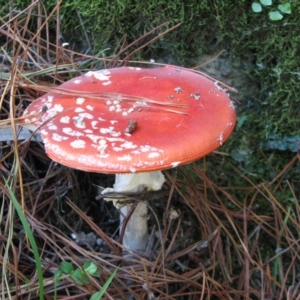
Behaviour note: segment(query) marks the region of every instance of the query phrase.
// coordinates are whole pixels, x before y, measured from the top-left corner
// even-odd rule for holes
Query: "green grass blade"
[[[30,226],[22,210],[20,205],[15,196],[13,192],[9,186],[6,180],[5,181],[6,188],[7,188],[15,208],[17,212],[22,224],[31,245],[34,256],[36,263],[37,273],[39,284],[39,295],[40,295],[39,299],[42,300],[44,299],[43,294],[44,296],[44,291],[43,274],[41,265],[41,261],[39,255],[38,249],[32,232],[30,228]]]
[[[111,283],[116,274],[118,270],[118,268],[117,267],[107,280],[99,292],[94,293],[90,299],[91,300],[100,300],[104,294]]]

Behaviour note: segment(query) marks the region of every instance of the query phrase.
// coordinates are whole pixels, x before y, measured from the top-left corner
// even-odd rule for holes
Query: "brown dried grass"
[[[286,179],[291,169],[300,160],[299,153],[280,171],[273,181],[255,184],[231,164],[230,158],[223,153],[212,154],[208,159],[171,171],[166,171],[167,182],[164,191],[168,195],[149,201],[151,245],[145,253],[134,254],[131,258],[124,259],[120,254],[121,245],[117,242],[118,214],[109,203],[95,200],[96,190],[94,185],[111,186],[113,178],[102,174],[89,174],[67,168],[52,162],[45,154],[42,143],[17,140],[18,127],[16,119],[20,117],[25,107],[43,92],[38,89],[26,89],[23,84],[37,84],[55,86],[66,78],[82,72],[81,66],[83,62],[90,61],[90,68],[97,64],[112,66],[123,63],[118,61],[123,55],[121,50],[115,59],[110,60],[88,56],[62,47],[58,38],[53,43],[50,36],[59,37],[59,21],[55,29],[49,29],[53,18],[59,19],[59,5],[46,16],[40,2],[36,1],[22,12],[11,12],[0,21],[1,60],[0,67],[3,73],[1,79],[0,126],[10,123],[15,133],[14,140],[2,143],[0,149],[0,182],[2,202],[0,206],[0,261],[2,266],[0,289],[2,299],[39,299],[39,286],[32,251],[2,178],[7,179],[20,203],[34,234],[42,263],[45,290],[44,299],[54,299],[54,273],[62,261],[69,261],[80,268],[85,261],[92,261],[100,268],[101,278],[90,278],[90,284],[80,286],[67,276],[61,279],[57,288],[57,299],[89,299],[94,292],[99,291],[115,268],[121,266],[105,295],[106,299],[143,299],[300,299],[300,271],[299,248],[300,208],[295,186],[300,182],[293,178]],[[225,164],[230,170],[230,177],[239,177],[242,184],[238,187],[228,187],[226,175],[216,172],[217,167]],[[276,197],[284,191],[290,192],[295,200],[284,207]],[[101,244],[90,243],[88,233],[101,240]],[[29,25],[33,21],[38,25],[38,32],[31,32]],[[80,238],[73,240],[70,234],[77,234]],[[131,57],[123,56],[127,61]]]

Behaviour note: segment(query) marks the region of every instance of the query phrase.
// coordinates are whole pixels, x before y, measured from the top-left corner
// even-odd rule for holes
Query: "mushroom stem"
[[[126,225],[123,238],[123,245],[124,247],[133,251],[145,251],[147,246],[148,238],[147,210],[147,205],[146,201],[140,201],[137,205]],[[120,208],[120,224],[123,224],[126,217],[131,209],[131,205],[125,205]],[[121,231],[123,225],[121,225]]]
[[[143,251],[146,249],[148,238],[147,209],[147,203],[144,201],[140,201],[137,205],[135,209],[127,223],[124,233],[123,242],[124,247],[130,250],[135,251]],[[140,192],[146,190],[151,190],[155,191],[160,190],[165,180],[165,178],[161,171],[156,171],[154,172],[150,172],[130,174],[117,174],[116,179],[113,190],[118,193],[127,192]],[[119,200],[119,206],[121,214],[120,218],[121,226],[120,232],[122,230],[123,222],[129,212],[131,208],[131,205],[121,205]]]

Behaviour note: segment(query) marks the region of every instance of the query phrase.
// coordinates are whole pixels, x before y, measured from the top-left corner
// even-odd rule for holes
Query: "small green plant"
[[[258,13],[262,12],[264,6],[265,7],[270,7],[271,9],[268,14],[269,15],[269,19],[273,21],[277,21],[283,19],[285,13],[286,14],[291,14],[292,10],[291,8],[291,4],[288,2],[279,4],[276,9],[275,7],[274,9],[273,1],[271,0],[259,0],[259,2],[253,2],[252,4],[252,8],[253,12]]]
[[[88,276],[89,275],[95,277],[100,277],[100,274],[98,268],[93,262],[89,261],[83,264],[82,268],[77,268],[75,269],[73,265],[70,262],[62,261],[59,269],[55,271],[54,275],[56,283],[63,274],[68,275],[73,279],[76,284],[82,285],[89,284],[90,282]]]
[[[54,275],[54,279],[55,287],[57,287],[60,278],[64,275],[68,275],[79,285],[86,285],[90,283],[88,276],[91,276],[99,278],[100,274],[98,267],[93,262],[89,261],[85,262],[81,268],[74,268],[73,264],[69,262],[64,261],[60,263],[60,268],[55,271]],[[115,276],[117,272],[118,268],[117,267],[107,280],[103,286],[101,290],[93,294],[90,300],[100,300],[103,295],[106,291]],[[57,291],[55,288],[55,294],[54,299],[58,298],[57,297]]]

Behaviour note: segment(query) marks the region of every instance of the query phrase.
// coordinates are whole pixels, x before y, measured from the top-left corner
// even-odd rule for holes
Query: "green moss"
[[[299,7],[297,10],[295,1],[293,13],[282,21],[275,23],[271,21],[264,15],[260,15],[252,14],[245,6],[244,13],[240,12],[239,17],[231,21],[226,17],[226,13],[222,11],[221,19],[223,26],[227,30],[222,31],[220,40],[226,49],[231,49],[231,54],[239,58],[250,59],[252,63],[247,71],[248,78],[257,84],[257,90],[252,94],[244,97],[245,101],[241,108],[241,113],[248,115],[248,122],[245,123],[245,129],[256,132],[258,138],[265,139],[268,135],[272,133],[295,135],[299,132],[300,124],[300,110],[297,109],[300,100],[297,95],[300,63],[298,58],[300,54],[299,46],[300,36],[295,33],[300,31],[299,21]]]
[[[153,45],[149,46],[140,56],[144,58],[154,58],[158,56],[165,56],[170,58],[170,60],[183,62],[185,57],[189,56],[192,50],[195,54],[200,54],[203,50],[205,43],[202,37],[201,27],[205,24],[198,17],[203,13],[209,13],[213,7],[209,1],[202,1],[201,5],[196,0],[185,3],[177,0],[170,2],[160,0],[146,1],[134,1],[130,0],[106,1],[95,0],[89,1],[69,0],[64,2],[61,12],[63,13],[62,26],[64,33],[69,36],[74,36],[74,32],[82,31],[84,27],[93,46],[93,52],[97,53],[104,48],[111,48],[107,55],[112,55],[119,50],[121,45],[130,43],[140,36],[163,23],[168,21],[168,25],[164,29],[168,28],[182,22],[181,29],[169,34]],[[76,17],[78,12],[82,18],[84,23],[79,23]],[[163,30],[159,30],[152,35],[152,38],[158,35]]]

